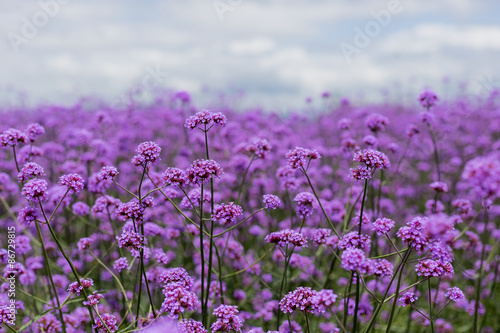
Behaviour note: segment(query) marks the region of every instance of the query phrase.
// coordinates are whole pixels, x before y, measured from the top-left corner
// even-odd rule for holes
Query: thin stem
[[[405,260],[408,258],[410,251],[408,251],[405,256],[403,260],[401,262],[398,280],[394,300],[392,306],[388,324],[386,331],[386,333],[389,333],[391,328],[395,313],[396,303],[397,305],[398,295],[399,295],[403,272],[404,264]]]
[[[332,222],[328,216],[323,206],[319,197],[316,192],[308,175],[306,170],[304,169],[302,169],[302,171],[306,177],[308,182],[319,205],[325,217],[330,225],[330,226],[336,235],[339,239],[341,238],[337,231],[336,230]]]
[[[434,151],[434,158],[436,166],[437,175],[438,177],[438,181],[440,181],[441,180],[440,165],[438,150],[435,135],[430,124],[428,123],[427,122],[428,129],[433,143]]]
[[[242,191],[247,174],[255,158],[255,154],[252,154],[251,160],[250,161],[243,175],[243,177],[239,187],[237,200],[236,201],[237,204],[239,204]]]
[[[310,326],[307,312],[305,312],[305,316],[307,328],[307,332],[310,333],[311,333],[310,328]],[[291,327],[290,328],[291,330]]]
[[[13,158],[15,162],[16,168],[19,174],[20,170],[17,159],[16,151],[15,146],[11,147],[13,148]]]
[[[434,326],[434,322],[432,314],[432,298],[431,287],[430,278],[427,280],[428,284],[428,294],[429,312],[429,319],[432,333],[436,332],[435,331]]]
[[[205,262],[204,255],[203,228],[203,224],[204,224],[203,220],[204,186],[202,182],[201,187],[200,213],[199,215],[200,217],[200,228],[199,241],[200,245],[201,267],[201,297],[202,319],[202,323],[206,326],[206,319],[207,313],[204,301],[205,289],[205,285],[204,281],[205,277]],[[207,286],[207,295],[208,293],[209,286]]]
[[[53,280],[53,277],[48,256],[40,227],[38,222],[35,220],[36,227],[38,235],[40,239],[43,254],[46,265],[49,280],[53,290],[57,305],[59,314],[63,329],[63,332],[66,332],[66,329],[59,299],[59,296],[57,292],[57,289]]]

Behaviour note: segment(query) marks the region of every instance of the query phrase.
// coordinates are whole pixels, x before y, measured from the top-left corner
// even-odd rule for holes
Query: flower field
[[[231,108],[194,105],[186,91],[159,97],[154,102],[125,109],[81,102],[71,107],[52,105],[1,110],[0,139],[0,267],[2,271],[0,302],[1,332],[17,332],[253,332],[498,332],[500,311],[500,108],[497,94],[480,101],[463,98],[444,100],[428,89],[415,98],[414,105],[378,104],[359,106],[345,99],[336,105],[316,110],[311,104],[299,112],[284,115],[259,109],[243,111]]]

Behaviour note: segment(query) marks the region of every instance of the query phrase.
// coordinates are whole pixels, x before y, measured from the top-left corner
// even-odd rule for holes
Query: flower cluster
[[[293,169],[307,168],[307,163],[311,160],[317,159],[321,158],[321,156],[316,149],[310,149],[299,147],[294,148],[294,149],[289,151],[286,155],[288,161],[288,165]]]
[[[45,172],[42,166],[34,162],[28,162],[30,163],[26,163],[18,174],[18,180],[19,182],[23,182],[29,180],[33,178],[41,177],[45,176]]]
[[[212,216],[212,221],[218,221],[225,227],[229,227],[235,224],[235,219],[239,217],[243,214],[243,209],[238,205],[233,202],[227,204],[221,203],[223,204],[218,204],[214,206],[214,210]]]
[[[238,332],[242,333],[242,323],[237,315],[239,311],[238,310],[237,306],[221,305],[214,309],[213,314],[217,319],[211,326],[212,332],[221,332],[228,333],[232,331]]]
[[[263,196],[263,202],[265,205],[265,207],[268,211],[276,209],[281,205],[281,201],[278,196],[270,194],[267,194]]]
[[[131,161],[133,165],[138,166],[148,167],[155,164],[159,162],[160,158],[161,148],[157,143],[151,141],[147,141],[140,144],[135,152],[139,153],[133,157]]]
[[[313,214],[314,210],[314,208],[316,208],[318,204],[317,200],[313,194],[309,192],[302,192],[298,194],[297,194],[293,200],[295,202],[297,202],[297,206],[296,210],[298,215],[304,218]]]
[[[388,157],[382,152],[370,149],[366,149],[362,150],[358,150],[354,155],[353,160],[357,162],[363,163],[366,167],[366,168],[370,170],[375,169],[386,169],[390,167],[390,162]]]
[[[437,260],[425,259],[420,261],[415,267],[415,272],[416,270],[418,276],[433,277],[439,277],[443,276],[452,278],[454,274],[454,270],[450,262],[444,262]]]
[[[190,184],[201,184],[205,183],[209,181],[211,177],[219,178],[223,174],[223,170],[219,164],[213,160],[209,160],[200,159],[193,161],[190,167],[187,168],[186,172],[186,176]]]
[[[77,194],[82,190],[84,186],[84,182],[83,177],[78,174],[74,173],[70,173],[72,174],[67,174],[60,177],[58,184],[62,186],[67,186],[70,192],[73,193]]]
[[[265,241],[269,243],[273,243],[279,246],[284,247],[289,244],[298,247],[307,247],[307,241],[306,237],[302,234],[289,229],[285,229],[280,231],[274,232],[270,234],[265,237]]]
[[[215,113],[208,110],[203,110],[199,112],[197,112],[194,116],[190,116],[185,122],[184,126],[191,130],[198,128],[202,130],[208,130],[210,126],[214,124],[223,127],[227,124],[227,119],[225,115],[219,112]]]
[[[404,307],[412,304],[418,300],[418,296],[414,295],[416,294],[412,292],[405,292],[398,300],[398,304],[400,307]]]

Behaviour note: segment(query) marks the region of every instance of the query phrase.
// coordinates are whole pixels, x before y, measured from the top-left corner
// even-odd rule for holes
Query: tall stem
[[[302,171],[306,177],[313,193],[313,194],[318,202],[319,205],[325,217],[330,225],[330,226],[336,235],[339,239],[341,238],[337,231],[336,230],[332,222],[328,216],[323,206],[319,197],[316,192],[308,175],[306,170],[304,169],[302,169]]]
[[[39,224],[37,220],[35,220],[36,227],[38,235],[40,239],[43,254],[46,265],[48,275],[52,288],[54,292],[54,297],[55,297],[61,322],[62,324],[63,332],[66,332],[66,328],[65,326],[64,319],[60,303],[59,298],[55,284],[53,280],[52,272],[50,266],[50,264],[46,250],[43,238]]]
[[[434,322],[432,312],[432,298],[431,287],[430,278],[427,279],[428,285],[428,294],[429,312],[429,319],[432,333],[436,332],[435,331],[434,326]]]
[[[255,158],[255,154],[253,154],[249,163],[243,175],[243,177],[239,187],[237,199],[236,203],[239,204],[242,191],[248,172]]]
[[[428,129],[433,143],[434,153],[434,158],[436,166],[437,175],[438,177],[438,181],[440,181],[441,180],[440,165],[438,150],[435,135],[430,124],[428,123],[427,122]]]

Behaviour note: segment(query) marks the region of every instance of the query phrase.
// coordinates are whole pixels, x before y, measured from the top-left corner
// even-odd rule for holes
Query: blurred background
[[[0,0],[0,31],[3,36],[0,43],[0,103],[4,105],[45,102],[66,104],[84,96],[98,97],[115,104],[131,94],[142,99],[162,88],[189,91],[198,105],[211,98],[231,98],[241,104],[283,110],[300,108],[310,96],[314,105],[322,103],[321,94],[327,90],[335,101],[347,96],[353,103],[375,102],[386,100],[412,103],[423,88],[431,88],[444,98],[465,94],[478,98],[484,97],[500,86],[500,64],[498,60],[500,49],[500,2],[491,0],[337,0],[333,1],[277,0],[260,1],[236,0],[135,1],[127,0],[46,0],[34,1]]]

